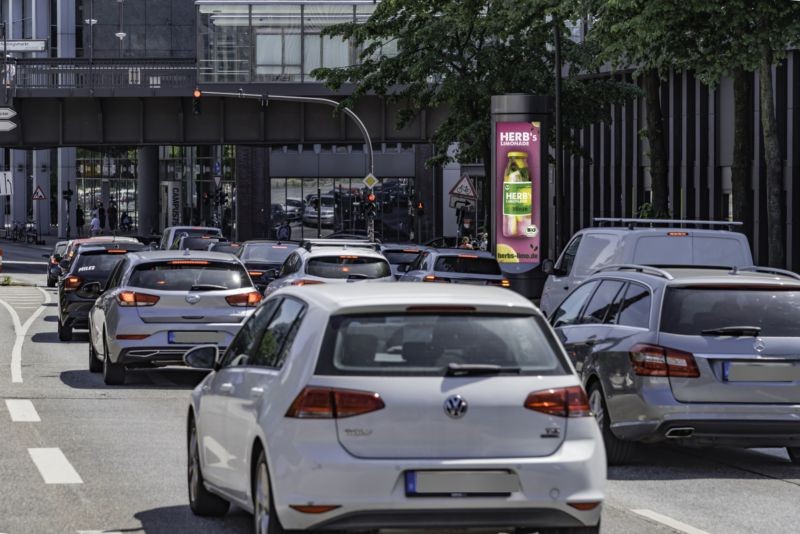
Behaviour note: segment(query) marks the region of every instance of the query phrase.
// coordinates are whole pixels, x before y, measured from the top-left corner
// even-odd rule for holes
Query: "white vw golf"
[[[188,417],[188,482],[191,508],[198,515],[223,515],[231,502],[253,512],[255,533],[274,534],[295,530],[357,530],[429,527],[495,527],[525,532],[598,532],[606,479],[606,460],[600,433],[576,374],[541,313],[521,296],[501,288],[440,285],[371,284],[367,285],[324,285],[281,289],[266,300],[246,323],[224,354],[218,356],[216,346],[197,347],[185,355],[187,365],[214,369],[193,392]]]

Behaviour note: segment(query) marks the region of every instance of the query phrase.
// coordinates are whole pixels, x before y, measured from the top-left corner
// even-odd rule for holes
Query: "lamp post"
[[[98,23],[98,20],[94,18],[93,13],[94,4],[94,0],[91,0],[90,7],[90,11],[89,18],[84,20],[85,24],[89,25],[89,60],[90,82],[90,88],[93,88],[93,52],[94,44],[93,31],[94,25]]]
[[[117,0],[119,7],[119,31],[115,35],[119,40],[119,54],[122,58],[123,42],[127,34],[123,31],[124,9],[124,0]]]
[[[554,53],[555,105],[555,174],[554,178],[555,200],[555,241],[556,254],[560,253],[562,242],[563,201],[563,176],[562,123],[561,109],[562,77],[561,42],[562,20],[557,16],[553,18],[554,26]]]

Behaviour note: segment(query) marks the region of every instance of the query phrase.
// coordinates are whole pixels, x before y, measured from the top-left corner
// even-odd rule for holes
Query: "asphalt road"
[[[0,376],[0,534],[105,533],[245,533],[250,531],[250,515],[235,509],[223,520],[200,520],[189,511],[185,483],[185,416],[190,389],[202,378],[195,372],[182,369],[134,372],[125,387],[105,387],[100,375],[89,373],[86,334],[79,331],[71,344],[57,341],[54,290],[39,287],[0,287]],[[707,450],[672,447],[641,447],[636,461],[628,466],[609,469],[608,499],[603,514],[603,533],[769,533],[796,532],[800,513],[800,468],[792,466],[783,450],[744,451],[725,449]],[[44,265],[6,264],[2,272],[18,281],[44,285]],[[42,250],[15,251],[10,256],[33,262]],[[11,249],[3,245],[6,260]]]

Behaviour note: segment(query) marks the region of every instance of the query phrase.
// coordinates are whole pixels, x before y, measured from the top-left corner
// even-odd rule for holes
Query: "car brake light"
[[[449,279],[435,276],[436,275],[427,275],[423,278],[423,282],[447,283],[451,282],[450,281]]]
[[[160,299],[160,297],[153,295],[131,291],[123,291],[118,294],[118,300],[120,305],[126,307],[134,307],[138,306],[145,307],[155,305]]]
[[[263,298],[261,294],[255,291],[225,297],[225,299],[229,305],[234,306],[254,306],[258,304]]]
[[[252,277],[256,278],[260,278],[264,273],[263,271],[249,271],[248,274]]]
[[[170,265],[208,265],[209,263],[208,261],[198,260],[175,260],[167,262]]]
[[[459,254],[457,257],[461,259],[477,259],[478,257],[477,255],[463,254]]]
[[[490,282],[493,285],[499,286],[505,288],[510,288],[511,286],[510,281],[506,279],[501,279],[503,280]]]
[[[142,340],[151,336],[148,334],[117,334],[115,339],[122,340]]]
[[[319,284],[323,284],[324,282],[316,280],[304,279],[300,279],[292,281],[291,285],[296,286],[314,285]]]
[[[643,344],[637,344],[631,350],[629,355],[635,374],[641,376],[649,376],[672,377],[695,378],[700,376],[696,361],[693,354],[655,345]]]
[[[546,390],[530,393],[524,403],[525,408],[550,415],[562,417],[583,417],[592,415],[587,395],[581,386],[573,386],[571,387]]]
[[[339,419],[361,415],[383,409],[385,405],[378,393],[362,391],[315,387],[310,386],[305,388],[297,397],[287,412],[286,417],[302,419]]]
[[[106,252],[109,254],[125,254],[129,251],[122,249],[108,249]]]
[[[77,276],[68,276],[65,280],[64,287],[65,291],[73,291],[77,289],[81,286],[82,282],[81,278]]]

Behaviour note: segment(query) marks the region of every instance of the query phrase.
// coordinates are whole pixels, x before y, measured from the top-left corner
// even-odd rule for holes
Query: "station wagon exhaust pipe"
[[[666,432],[665,437],[671,439],[689,438],[693,435],[694,429],[693,427],[678,427],[670,429]]]

